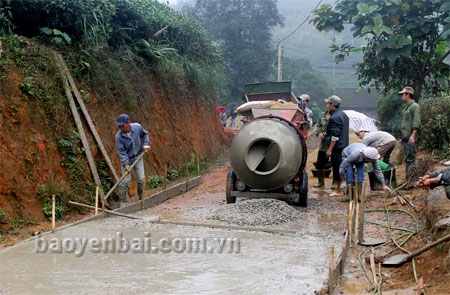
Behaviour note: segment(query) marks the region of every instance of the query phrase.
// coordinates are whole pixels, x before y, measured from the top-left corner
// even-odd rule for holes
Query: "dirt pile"
[[[234,204],[227,204],[219,206],[209,207],[189,211],[184,214],[185,217],[191,219],[201,219],[214,220],[231,224],[246,226],[259,226],[274,225],[298,221],[301,213],[283,201],[272,199],[253,199],[249,200],[245,200]]]

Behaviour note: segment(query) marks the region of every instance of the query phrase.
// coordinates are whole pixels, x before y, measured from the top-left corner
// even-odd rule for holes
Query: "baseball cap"
[[[122,126],[129,121],[130,121],[130,117],[126,114],[122,114],[118,116],[117,121],[117,126]]]
[[[380,158],[380,156],[376,148],[371,147],[367,147],[363,149],[363,155],[368,158],[374,160],[376,160]]]
[[[340,105],[341,103],[341,98],[335,95],[333,95],[331,96],[326,99],[325,98],[325,103],[330,103],[334,105]]]
[[[299,98],[303,100],[309,101],[310,100],[310,96],[307,94],[301,94]]]
[[[397,93],[401,94],[405,93],[414,94],[414,89],[412,87],[408,86],[407,86],[405,87],[404,87],[402,91],[401,91]]]

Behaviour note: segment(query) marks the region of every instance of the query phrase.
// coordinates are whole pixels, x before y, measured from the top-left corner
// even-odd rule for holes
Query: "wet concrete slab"
[[[93,253],[87,247],[84,253],[78,257],[81,247],[73,253],[36,253],[38,240],[28,242],[0,253],[0,291],[6,294],[86,294],[100,293],[120,294],[125,291],[129,294],[233,294],[237,293],[258,294],[264,293],[301,294],[310,294],[321,287],[327,275],[327,255],[330,244],[339,245],[341,240],[340,233],[326,231],[326,225],[317,224],[315,228],[301,228],[296,236],[287,236],[265,233],[167,225],[159,225],[117,217],[93,221],[65,229],[43,238],[50,243],[54,237],[62,241],[69,239],[117,238],[117,231],[129,240],[136,238],[144,239],[146,233],[150,233],[151,245],[158,249],[161,239],[166,238],[171,241],[175,239],[198,238],[205,239],[208,246],[213,249],[213,253],[174,253],[160,253],[117,253],[119,248],[115,249],[114,253]],[[229,244],[223,248],[224,253],[219,253],[218,239],[228,239]],[[239,241],[239,251],[235,247],[230,251],[230,247],[232,241]],[[38,247],[43,248],[43,240]],[[63,248],[64,252],[69,248]]]

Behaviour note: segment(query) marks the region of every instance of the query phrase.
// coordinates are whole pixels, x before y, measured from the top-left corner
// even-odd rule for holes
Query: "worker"
[[[349,118],[340,108],[341,102],[341,98],[335,95],[326,98],[325,102],[330,116],[327,126],[326,136],[329,144],[326,154],[327,158],[331,158],[333,173],[333,177],[336,183],[336,188],[329,196],[333,197],[336,196],[343,196],[344,194],[341,189],[342,179],[340,175],[339,170],[342,160],[342,150],[347,147],[349,143]]]
[[[339,168],[339,172],[341,179],[346,178],[347,187],[345,196],[343,197],[343,201],[349,201],[350,193],[352,189],[352,185],[354,184],[354,168],[355,166],[357,177],[357,183],[358,195],[361,196],[362,190],[362,184],[364,181],[364,169],[365,163],[371,163],[375,174],[385,190],[389,191],[391,190],[385,183],[384,176],[377,160],[381,157],[378,152],[374,147],[369,147],[362,143],[353,143],[346,147],[342,152],[343,159]]]
[[[414,89],[408,86],[403,88],[403,90],[399,92],[405,105],[402,116],[401,139],[405,161],[406,161],[406,179],[409,179],[410,175],[410,171],[411,167],[415,164],[416,156],[416,145],[418,133],[421,126],[421,122],[420,107],[414,100]]]
[[[126,171],[131,172],[130,166],[144,150],[150,149],[150,144],[151,144],[148,133],[139,123],[131,123],[130,118],[127,114],[122,114],[118,116],[117,121],[118,131],[115,138],[117,152],[120,158],[122,173],[123,175]],[[143,199],[145,180],[143,159],[141,158],[134,167],[134,169],[138,182],[138,196],[141,201]],[[128,174],[122,181],[119,186],[119,207],[122,207],[125,203],[129,201],[127,194],[131,179],[131,174]]]
[[[311,109],[308,106],[310,99],[309,95],[307,94],[303,94],[298,97],[301,103],[301,108],[304,112],[307,123],[306,125],[306,129],[309,130],[313,125],[313,113]]]
[[[422,177],[419,177],[419,184],[423,187],[428,187],[428,186],[433,189],[439,186],[445,186],[445,190],[447,198],[450,200],[450,168],[447,168],[442,170],[428,174]]]
[[[358,138],[362,139],[362,142],[367,146],[376,148],[380,155],[382,159],[386,164],[390,164],[390,156],[395,147],[396,143],[395,137],[388,133],[383,131],[378,131],[370,132],[361,127],[356,134]]]
[[[236,113],[237,108],[236,105],[233,105],[233,108],[231,114],[231,128],[236,128],[236,124],[237,112]]]
[[[325,169],[326,165],[329,161],[326,155],[326,153],[328,146],[328,141],[326,137],[326,130],[329,118],[331,117],[327,110],[326,112],[322,112],[319,116],[316,128],[315,135],[320,138],[320,143],[319,150],[317,156],[317,168],[318,184],[314,185],[315,188],[319,188],[325,186]]]
[[[318,107],[317,102],[314,102],[313,101],[311,110],[313,114],[313,126],[317,124],[319,120],[320,115],[322,112],[322,110]]]

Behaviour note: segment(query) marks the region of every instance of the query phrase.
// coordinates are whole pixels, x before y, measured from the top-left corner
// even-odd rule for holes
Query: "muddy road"
[[[195,293],[224,294],[246,293],[251,294],[272,293],[289,294],[311,294],[322,287],[328,273],[328,251],[332,244],[338,252],[342,242],[346,219],[342,213],[346,207],[341,202],[326,197],[327,190],[310,190],[309,208],[291,207],[296,220],[285,223],[265,226],[270,228],[294,230],[296,234],[283,234],[186,226],[153,224],[145,220],[134,220],[118,217],[113,217],[85,223],[62,230],[37,240],[20,244],[0,252],[0,293],[11,294],[64,294],[121,293],[125,290],[130,294],[191,294]],[[225,201],[225,178],[229,163],[223,163],[204,177],[201,185],[185,193],[138,214],[145,218],[161,217],[168,220],[203,222],[221,224],[227,222],[205,219],[205,214],[196,214],[197,210],[213,209],[228,210]],[[133,239],[140,241],[142,248],[132,246]],[[96,248],[91,245],[96,239],[101,245]],[[87,246],[83,249],[83,240]],[[127,242],[130,247],[125,250]]]

